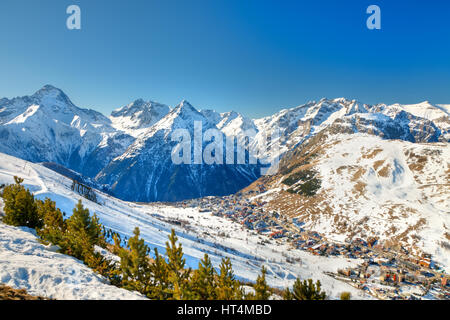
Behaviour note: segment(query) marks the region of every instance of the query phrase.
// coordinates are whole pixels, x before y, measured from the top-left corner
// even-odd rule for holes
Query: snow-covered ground
[[[317,167],[323,180],[322,187],[327,192],[330,205],[334,211],[345,217],[350,221],[366,221],[361,227],[372,230],[380,239],[389,239],[403,232],[409,234],[407,242],[433,255],[433,259],[437,261],[450,273],[449,251],[441,245],[450,224],[450,201],[448,181],[448,170],[450,155],[449,145],[445,143],[427,144],[415,144],[403,141],[386,141],[376,136],[364,135],[339,135],[329,141],[333,146],[327,149],[327,157],[320,160]],[[329,222],[324,220],[317,222],[317,229],[332,236],[333,232],[337,233]],[[363,187],[362,195],[356,191],[355,187],[359,182]],[[358,169],[360,177],[354,178]],[[423,168],[415,168],[419,164],[423,164]],[[408,231],[418,225],[417,230]]]
[[[57,299],[79,299],[100,300],[125,299],[129,300],[136,299],[145,299],[142,295],[107,284],[105,279],[97,275],[80,261],[72,257],[56,253],[53,246],[45,246],[39,242],[32,229],[26,228],[17,228],[0,223],[0,283],[19,289],[26,289],[29,294],[42,296]]]
[[[446,272],[450,272],[450,251],[447,247],[450,222],[450,194],[449,173],[450,146],[447,142],[431,143],[413,143],[400,140],[386,140],[376,136],[358,133],[359,134],[338,134],[328,137],[318,148],[317,155],[307,169],[317,171],[321,181],[321,187],[315,196],[307,199],[278,192],[280,188],[289,188],[281,182],[290,174],[277,179],[267,192],[271,196],[266,199],[274,202],[273,209],[296,216],[304,223],[305,229],[316,231],[333,241],[342,242],[349,238],[358,237],[365,239],[376,237],[382,241],[394,241],[403,245],[418,255],[423,251],[432,255],[432,259],[441,265]]]
[[[129,237],[136,226],[140,228],[142,236],[150,247],[157,247],[163,254],[166,241],[171,229],[175,229],[182,245],[188,265],[195,268],[205,252],[209,254],[215,267],[219,265],[223,257],[230,257],[236,276],[242,280],[255,281],[263,264],[268,269],[267,280],[271,286],[282,288],[292,285],[298,275],[301,279],[311,278],[321,281],[324,289],[331,298],[337,298],[342,291],[350,291],[354,298],[371,298],[367,294],[331,277],[324,275],[324,271],[334,272],[338,269],[356,265],[361,261],[337,257],[326,257],[314,256],[306,252],[292,249],[288,244],[275,240],[271,240],[263,245],[262,240],[268,239],[242,227],[238,224],[207,212],[201,212],[196,208],[181,208],[160,204],[139,204],[122,201],[97,191],[99,205],[82,198],[85,206],[98,215],[102,224],[124,236]],[[75,259],[51,252],[37,242],[34,236],[28,232],[0,224],[0,260],[1,266],[0,281],[16,288],[27,288],[30,293],[57,298],[93,299],[110,298],[138,298],[138,296],[107,285]],[[71,180],[56,173],[40,165],[22,160],[0,153],[0,183],[12,183],[15,175],[25,178],[24,185],[40,199],[50,197],[69,217],[75,204],[82,197],[71,191]],[[182,225],[171,224],[168,220],[182,221]],[[287,258],[298,262],[292,263],[287,262]]]

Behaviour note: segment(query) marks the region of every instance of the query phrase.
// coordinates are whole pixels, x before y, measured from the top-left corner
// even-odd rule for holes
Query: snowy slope
[[[57,253],[51,246],[45,246],[40,243],[31,229],[11,227],[0,222],[0,283],[19,289],[26,289],[29,294],[42,296],[60,300],[106,300],[125,299],[129,300],[144,299],[141,295],[107,284],[105,279],[97,275],[80,261],[69,256]]]
[[[432,254],[434,259],[450,271],[450,253],[444,243],[448,243],[450,226],[450,145],[446,143],[420,144],[396,140],[384,140],[375,136],[364,134],[325,134],[319,139],[313,140],[300,147],[284,160],[282,167],[286,173],[275,176],[268,185],[268,189],[273,191],[270,196],[271,207],[289,216],[295,216],[305,223],[305,229],[316,231],[335,241],[342,241],[356,237],[368,238],[374,236],[393,245],[400,244],[411,249],[416,253],[424,252]],[[321,181],[321,187],[313,197],[307,197],[282,191],[290,188],[281,182],[295,172],[302,170],[314,170]],[[289,167],[294,168],[291,172],[285,169]]]
[[[263,264],[269,269],[267,278],[270,285],[282,288],[293,283],[296,277],[320,279],[327,293],[336,298],[343,291],[350,291],[354,297],[371,298],[362,292],[322,273],[326,271],[335,271],[340,268],[357,264],[358,260],[349,260],[337,257],[329,258],[311,255],[303,251],[293,250],[285,243],[272,240],[267,244],[261,244],[262,237],[229,220],[214,216],[208,212],[201,212],[196,208],[181,208],[159,204],[143,205],[121,201],[98,191],[100,205],[84,199],[84,204],[99,216],[101,223],[124,236],[130,237],[135,226],[141,228],[141,235],[149,246],[158,248],[164,253],[165,243],[172,227],[176,229],[186,255],[188,265],[196,267],[205,252],[209,254],[215,267],[219,266],[222,256],[230,258],[237,276],[241,279],[255,281]],[[0,154],[0,183],[12,183],[14,174],[25,178],[24,184],[40,198],[51,197],[63,211],[70,215],[74,205],[80,197],[70,190],[71,181],[42,166],[21,160],[4,154]],[[14,276],[6,276],[5,281],[19,288],[21,282],[15,283]],[[15,275],[19,273],[20,266],[12,265],[7,274]],[[182,222],[182,226],[171,224],[169,218]],[[5,244],[6,256],[12,255],[10,246]],[[7,239],[10,228],[1,226]],[[53,289],[48,288],[37,293],[45,295]],[[288,263],[285,258],[298,259],[296,263]],[[33,264],[27,272],[32,275]],[[28,259],[35,260],[34,256]]]
[[[440,108],[431,104],[430,102],[426,101],[418,104],[408,105],[397,105],[397,106],[414,115],[420,117],[430,120],[435,120],[444,117],[450,116],[450,113],[446,110],[445,106]]]
[[[439,105],[435,105],[440,108],[445,112],[448,114],[446,115],[450,115],[450,104],[437,104]]]

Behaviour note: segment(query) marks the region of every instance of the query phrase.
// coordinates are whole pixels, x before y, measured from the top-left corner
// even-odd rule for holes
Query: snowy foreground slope
[[[101,223],[124,236],[131,237],[133,229],[137,226],[141,229],[141,235],[150,247],[157,247],[163,253],[168,234],[174,227],[183,246],[188,265],[195,268],[205,252],[209,254],[215,267],[219,265],[222,257],[230,257],[235,273],[241,280],[255,281],[263,264],[268,269],[267,280],[271,286],[282,288],[292,284],[297,276],[321,281],[324,289],[331,298],[337,298],[342,291],[350,291],[354,298],[370,299],[365,293],[326,275],[322,272],[357,265],[360,261],[355,259],[350,261],[344,258],[314,256],[303,251],[293,250],[287,245],[258,235],[229,220],[214,216],[208,212],[201,212],[196,208],[180,208],[158,204],[143,205],[121,201],[102,193],[97,192],[100,205],[82,198],[85,205],[99,216]],[[15,288],[26,288],[30,293],[62,299],[139,298],[137,295],[103,284],[100,279],[74,259],[47,250],[37,242],[34,236],[28,232],[0,224],[0,281]],[[70,215],[73,207],[80,197],[70,189],[72,181],[40,165],[22,160],[0,153],[0,183],[12,183],[14,175],[25,178],[24,185],[40,199],[48,197],[57,203],[57,206]],[[169,220],[178,220],[182,225],[171,224]],[[288,263],[287,258],[296,262]],[[263,245],[262,239],[269,241]]]
[[[97,275],[80,261],[72,257],[54,252],[51,246],[45,246],[38,242],[33,229],[13,227],[0,223],[0,283],[16,288],[25,289],[32,295],[37,295],[57,299],[88,299],[92,300],[115,299],[145,299],[141,295],[107,284],[103,278]]]

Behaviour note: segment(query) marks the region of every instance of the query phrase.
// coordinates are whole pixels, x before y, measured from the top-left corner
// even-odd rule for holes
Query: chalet
[[[404,277],[404,281],[407,282],[412,283],[416,282],[416,276],[414,274],[410,273],[406,273],[402,276]]]
[[[254,229],[253,225],[254,224],[249,221],[249,220],[245,220],[243,223],[248,229],[252,230]]]
[[[338,269],[338,274],[344,275],[345,276],[350,277],[353,273],[352,269],[348,268],[346,269]]]
[[[310,235],[312,237],[320,240],[322,237],[316,232],[311,232]]]
[[[382,274],[381,276],[380,274],[379,280],[382,282],[388,281],[389,277],[389,275],[387,274]]]
[[[299,239],[297,240],[296,241],[297,246],[301,246],[305,244],[307,242],[305,240]]]
[[[427,278],[426,277],[422,275],[419,275],[415,277],[416,281],[414,282],[421,284],[427,284],[428,282]]]
[[[254,228],[257,229],[263,229],[267,228],[267,224],[262,220],[257,221],[254,225]]]
[[[388,265],[389,261],[388,259],[381,257],[377,257],[379,258],[374,259],[374,263],[376,264],[385,266]]]
[[[308,246],[307,251],[315,255],[319,255],[319,254],[316,250],[311,247],[309,247]]]
[[[341,255],[346,255],[346,251],[345,248],[339,248],[338,253],[336,254]]]
[[[270,236],[270,237],[275,239],[278,238],[282,238],[284,235],[284,230],[279,230],[281,231],[276,231],[271,233]]]
[[[419,260],[419,265],[426,268],[430,268],[431,264],[431,259],[427,257],[425,257]]]
[[[370,245],[368,246],[372,248],[373,246],[377,244],[378,240],[377,238],[373,237],[371,238],[369,238],[367,242],[367,244]]]
[[[429,272],[423,271],[422,270],[421,275],[422,275],[428,278],[433,278],[434,276],[434,274]]]
[[[326,250],[326,254],[331,255],[337,255],[338,253],[338,252],[335,247],[336,246],[329,246]]]
[[[367,244],[364,240],[360,238],[357,238],[355,239],[351,242],[355,245],[365,246],[366,248]]]
[[[302,220],[301,222],[298,218],[293,218],[292,221],[293,224],[298,228],[302,229],[302,226],[306,225],[305,224]]]

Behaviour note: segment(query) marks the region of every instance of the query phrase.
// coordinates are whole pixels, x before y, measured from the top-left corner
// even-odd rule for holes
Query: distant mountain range
[[[75,171],[110,190],[115,196],[124,200],[145,202],[152,201],[174,201],[211,195],[224,195],[234,193],[247,186],[260,177],[260,164],[190,164],[174,165],[171,160],[171,153],[176,143],[170,139],[175,129],[183,128],[193,135],[194,121],[201,121],[203,132],[211,128],[219,129],[225,136],[235,138],[237,146],[243,147],[247,142],[245,138],[245,131],[251,129],[257,134],[249,145],[259,152],[260,160],[274,159],[285,154],[325,130],[341,133],[364,133],[378,136],[384,139],[397,139],[417,143],[446,142],[450,140],[449,105],[435,105],[425,102],[415,105],[369,105],[343,98],[330,100],[325,99],[282,111],[261,119],[250,119],[236,112],[218,113],[211,110],[198,110],[185,100],[173,108],[166,105],[150,101],[137,100],[112,112],[108,118],[97,111],[79,108],[60,89],[47,85],[32,95],[10,99],[0,99],[0,151],[32,162],[51,162]],[[264,139],[277,129],[282,134],[276,141]],[[278,144],[280,149],[270,147],[274,144]]]

